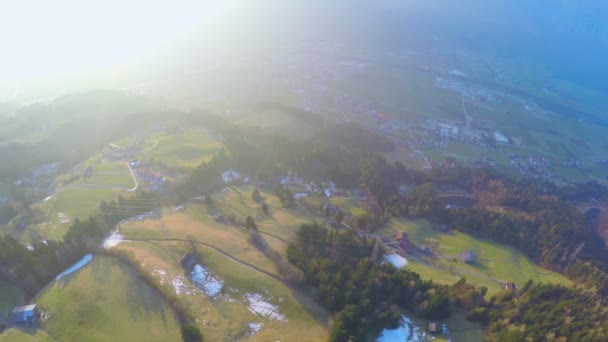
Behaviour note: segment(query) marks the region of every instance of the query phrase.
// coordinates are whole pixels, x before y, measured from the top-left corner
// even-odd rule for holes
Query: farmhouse
[[[37,304],[32,304],[30,305],[16,307],[12,312],[11,321],[14,324],[33,324],[34,320],[37,313]]]
[[[515,283],[511,282],[507,282],[502,284],[503,289],[508,290],[512,290],[516,288],[516,287]]]
[[[459,259],[463,262],[470,264],[472,264],[476,262],[476,258],[475,254],[471,251],[466,251],[459,255]]]
[[[408,235],[406,232],[402,232],[398,234],[396,238],[396,241],[398,241],[398,245],[403,251],[407,253],[408,252],[410,247],[411,247],[411,243],[409,242]]]

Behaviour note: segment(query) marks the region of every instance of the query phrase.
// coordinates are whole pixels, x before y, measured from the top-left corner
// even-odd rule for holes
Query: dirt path
[[[200,241],[194,240],[183,239],[175,238],[160,238],[138,239],[134,239],[126,238],[122,241],[127,242],[177,242],[192,243],[196,244],[201,245],[214,250],[218,252],[224,256],[236,262],[249,268],[273,278],[278,281],[291,288],[301,290],[301,288],[297,285],[286,281],[278,275],[267,271],[260,268],[248,262],[238,258],[232,255],[225,251],[220,248],[208,243]]]

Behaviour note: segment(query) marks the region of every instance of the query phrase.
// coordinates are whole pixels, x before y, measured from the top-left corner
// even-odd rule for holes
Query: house
[[[334,216],[341,210],[338,207],[328,202],[326,202],[321,208],[321,212],[326,216]]]
[[[396,239],[398,241],[408,240],[408,233],[406,232],[401,232],[397,234]]]
[[[15,307],[12,312],[11,319],[12,324],[32,324],[37,314],[37,304],[32,304],[30,305]]]
[[[507,282],[502,284],[503,289],[508,290],[512,290],[516,288],[516,285],[512,282]]]
[[[476,262],[476,258],[475,254],[471,251],[466,251],[459,255],[459,259],[463,262],[470,264],[472,264]]]
[[[362,189],[355,189],[353,192],[354,197],[358,200],[361,201],[366,201],[367,199],[367,193]]]

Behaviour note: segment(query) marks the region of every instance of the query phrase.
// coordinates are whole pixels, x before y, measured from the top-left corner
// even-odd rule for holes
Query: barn
[[[11,318],[11,322],[15,324],[32,324],[34,320],[37,313],[37,304],[32,304],[30,305],[15,307],[12,313]]]

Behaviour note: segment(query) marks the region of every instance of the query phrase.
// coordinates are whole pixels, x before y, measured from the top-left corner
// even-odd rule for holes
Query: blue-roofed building
[[[12,312],[11,318],[11,322],[15,324],[29,324],[33,323],[35,317],[37,312],[37,304],[30,304],[32,305],[20,306],[15,308]]]

